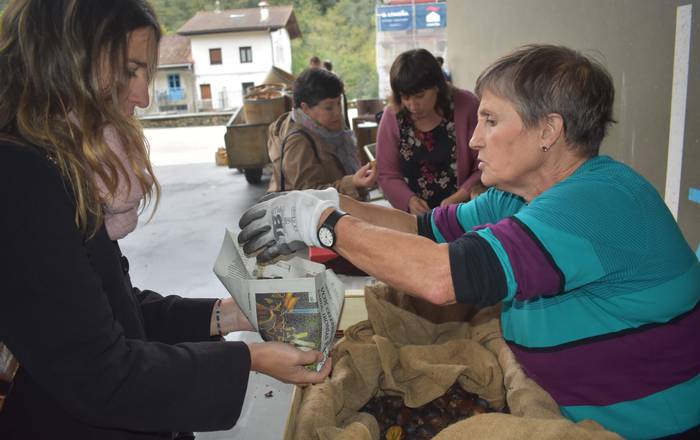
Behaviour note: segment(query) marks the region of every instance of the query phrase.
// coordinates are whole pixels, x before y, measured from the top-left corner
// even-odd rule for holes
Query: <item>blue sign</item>
[[[408,30],[412,29],[413,16],[412,5],[405,5],[403,6],[377,6],[376,10],[377,22],[377,28],[380,32],[389,31],[393,31]]]
[[[689,200],[694,202],[700,204],[700,189],[693,188],[689,188]]]
[[[420,4],[415,4],[416,18],[416,29],[443,28],[447,26],[447,4],[443,2],[444,3]]]
[[[379,32],[392,31],[405,31],[413,29],[413,20],[415,12],[416,29],[443,28],[447,26],[447,3],[443,2],[439,3],[430,3],[382,6],[376,6],[377,28]]]

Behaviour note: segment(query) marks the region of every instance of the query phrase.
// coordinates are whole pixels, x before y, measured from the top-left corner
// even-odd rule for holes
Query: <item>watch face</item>
[[[334,243],[334,235],[332,231],[328,228],[326,226],[322,226],[318,232],[318,237],[321,244],[325,247],[332,247]]]

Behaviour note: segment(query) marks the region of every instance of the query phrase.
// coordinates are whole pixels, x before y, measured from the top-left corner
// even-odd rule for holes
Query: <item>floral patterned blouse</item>
[[[409,115],[404,112],[397,113],[397,121],[399,125],[400,141],[399,150],[400,166],[409,186],[414,193],[426,201],[431,208],[438,207],[443,200],[457,191],[456,150],[456,137],[452,105],[449,113],[432,131],[425,132],[418,130],[414,125]]]

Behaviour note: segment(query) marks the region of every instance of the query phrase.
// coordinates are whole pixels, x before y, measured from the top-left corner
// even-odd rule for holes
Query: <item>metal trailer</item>
[[[263,169],[270,162],[267,150],[268,131],[269,123],[256,123],[250,124],[246,123],[242,105],[233,115],[229,120],[226,126],[225,143],[229,168],[237,168],[243,171],[248,182],[252,184],[256,184],[260,182]]]

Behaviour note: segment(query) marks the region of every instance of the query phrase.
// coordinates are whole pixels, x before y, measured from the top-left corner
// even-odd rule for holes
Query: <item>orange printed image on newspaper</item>
[[[318,303],[309,301],[309,292],[275,292],[273,293],[256,293],[256,311],[259,331],[263,339],[267,341],[279,341],[289,343],[302,348],[319,350],[321,343],[321,324]]]

